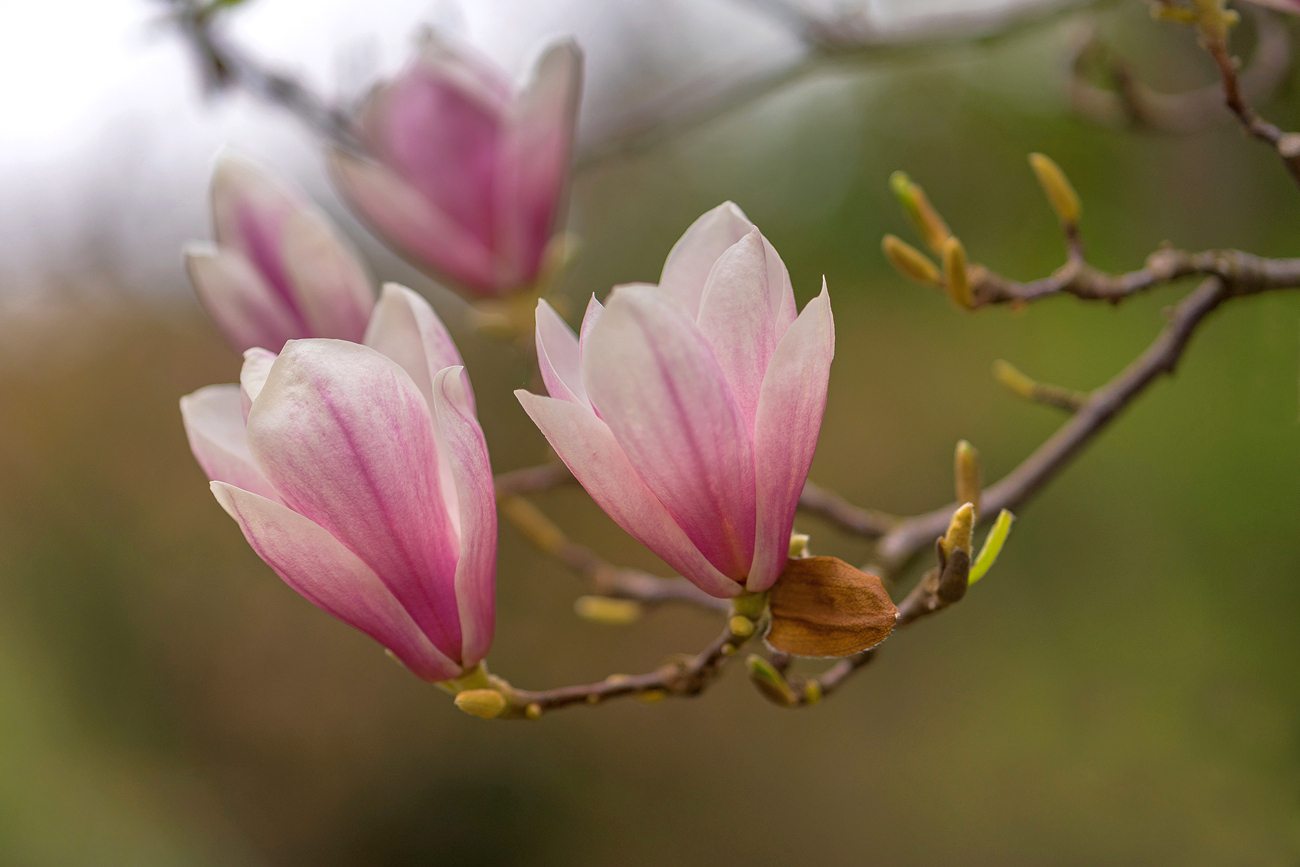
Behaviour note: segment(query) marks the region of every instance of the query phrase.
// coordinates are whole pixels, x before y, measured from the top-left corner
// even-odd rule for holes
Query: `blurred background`
[[[303,183],[360,243],[377,277],[410,282],[444,314],[467,360],[498,472],[545,460],[544,443],[509,393],[530,381],[524,356],[467,329],[464,303],[390,256],[343,212],[324,183],[318,143],[286,116],[237,95],[204,102],[192,61],[153,5],[136,0],[8,5],[0,15],[0,765],[0,865],[232,865],[1067,864],[1296,865],[1300,845],[1300,297],[1280,292],[1227,304],[1198,334],[1176,376],[1159,383],[1026,508],[997,567],[961,605],[892,638],[874,663],[825,704],[791,713],[764,702],[737,669],[698,700],[571,709],[534,723],[484,724],[387,660],[373,642],[320,613],[274,578],[213,500],[185,442],[176,400],[201,385],[237,379],[239,361],[205,321],[180,268],[180,244],[207,236],[206,185],[212,154],[228,143]],[[1062,241],[1024,157],[1043,150],[1064,166],[1084,200],[1083,232],[1097,266],[1129,270],[1160,242],[1296,256],[1300,197],[1273,155],[1226,122],[1191,137],[1102,128],[1074,115],[1065,94],[1070,57],[1094,29],[1167,91],[1214,83],[1189,30],[1152,23],[1138,0],[1053,15],[1000,37],[817,64],[781,87],[693,127],[597,160],[622,133],[694,96],[788,69],[804,51],[784,23],[738,0],[464,3],[256,0],[233,15],[234,34],[251,50],[344,97],[399,66],[419,25],[456,29],[516,71],[542,36],[576,31],[589,53],[582,168],[574,184],[571,227],[585,239],[584,256],[562,290],[573,310],[619,281],[654,280],[671,244],[698,214],[727,198],[737,201],[783,254],[802,305],[828,279],[839,335],[827,415],[811,477],[860,504],[907,515],[949,501],[952,445],[964,436],[980,447],[989,480],[1007,472],[1060,423],[1059,413],[1010,397],[988,373],[1000,357],[1045,380],[1087,390],[1110,378],[1148,343],[1185,287],[1164,288],[1116,308],[1063,299],[969,315],[891,272],[878,249],[884,231],[911,238],[886,186],[896,168],[923,184],[974,258],[1019,279],[1044,275],[1063,260]],[[653,668],[668,654],[703,647],[717,626],[700,612],[662,609],[630,627],[597,626],[572,614],[578,582],[502,526],[494,671],[535,689]],[[534,498],[566,529],[616,562],[667,572],[573,487]],[[874,5],[886,26],[937,32],[994,2]],[[863,562],[869,547],[801,515],[815,551]],[[1290,74],[1261,110],[1284,128],[1300,127],[1300,75]]]

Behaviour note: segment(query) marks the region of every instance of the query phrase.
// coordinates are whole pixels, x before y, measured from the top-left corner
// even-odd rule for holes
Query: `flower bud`
[[[882,249],[890,264],[902,275],[916,282],[927,285],[935,285],[939,283],[940,274],[936,265],[923,253],[892,234],[886,234],[882,240]]]
[[[972,547],[972,534],[974,519],[974,506],[968,502],[959,507],[955,512],[951,520],[943,541],[944,553],[951,557],[954,551],[963,551],[969,558]]]
[[[961,243],[956,237],[949,237],[944,244],[942,253],[945,285],[950,298],[957,306],[968,310],[974,308],[974,300],[969,277],[967,255]]]
[[[588,621],[610,625],[626,625],[637,621],[642,615],[642,606],[634,600],[619,599],[604,596],[586,595],[575,600],[574,609],[578,616]]]
[[[756,654],[752,654],[747,658],[746,665],[750,679],[764,696],[774,703],[786,707],[792,707],[798,703],[798,698],[785,679],[771,664],[768,660]]]
[[[457,708],[468,714],[485,719],[491,719],[500,715],[505,709],[507,705],[506,699],[499,691],[492,689],[474,689],[460,692],[455,698],[454,702]]]
[[[973,584],[985,575],[996,561],[1005,543],[1015,518],[1009,510],[1003,509],[999,514],[992,529],[987,536],[979,554],[970,570],[969,579],[969,584]]]
[[[977,515],[981,493],[981,476],[978,451],[966,440],[960,440],[956,447],[954,472],[957,503],[971,503]]]
[[[790,558],[795,559],[809,556],[809,549],[810,535],[801,533],[792,533],[790,538],[789,553]]]
[[[1063,226],[1072,227],[1077,225],[1080,217],[1080,200],[1068,179],[1057,163],[1042,153],[1031,153],[1028,159],[1043,190]]]
[[[910,222],[929,248],[936,253],[941,253],[945,243],[952,233],[942,218],[929,202],[922,188],[911,181],[905,172],[897,171],[890,176],[890,185]]]

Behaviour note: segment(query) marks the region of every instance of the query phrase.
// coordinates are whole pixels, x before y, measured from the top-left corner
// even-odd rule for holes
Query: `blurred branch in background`
[[[1013,37],[1057,20],[1062,16],[1096,4],[1098,0],[1035,0],[983,11],[927,16],[903,27],[879,26],[866,8],[825,17],[792,0],[735,0],[788,29],[804,48],[801,57],[777,69],[747,65],[733,66],[677,87],[654,101],[637,106],[600,140],[588,144],[577,156],[575,168],[580,171],[612,158],[639,153],[750,104],[830,64],[859,63],[926,56],[952,47]],[[195,57],[209,92],[241,88],[261,100],[286,110],[325,139],[354,152],[361,147],[349,108],[327,99],[290,74],[271,69],[221,32],[219,19],[246,0],[160,0],[170,8],[170,16]]]
[[[1249,135],[1272,146],[1295,181],[1300,185],[1300,133],[1287,133],[1260,117],[1250,103],[1267,98],[1281,85],[1290,69],[1291,51],[1289,31],[1276,14],[1251,7],[1249,13],[1257,31],[1257,43],[1250,65],[1244,68],[1230,50],[1228,35],[1238,16],[1218,9],[1194,12],[1161,2],[1152,3],[1156,17],[1197,27],[1201,45],[1214,59],[1221,83],[1182,94],[1165,94],[1154,91],[1138,78],[1130,63],[1093,37],[1076,56],[1070,80],[1070,100],[1076,111],[1095,122],[1113,126],[1122,125],[1159,132],[1183,134],[1201,131],[1223,120],[1225,107]],[[1105,80],[1110,86],[1105,90],[1091,82],[1094,77]]]

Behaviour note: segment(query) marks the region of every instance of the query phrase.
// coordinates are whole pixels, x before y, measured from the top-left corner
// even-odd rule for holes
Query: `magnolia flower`
[[[326,337],[360,341],[374,304],[372,287],[358,260],[325,216],[304,197],[246,159],[225,153],[218,160],[211,187],[215,245],[195,245],[186,251],[186,266],[197,294],[226,340],[240,352],[257,346],[278,350],[290,339]]]
[[[582,57],[577,45],[568,39],[549,46],[534,66],[530,81],[517,91],[505,72],[469,46],[431,35],[414,61],[397,78],[376,90],[364,104],[358,124],[370,161],[337,150],[331,157],[334,180],[352,206],[378,233],[415,264],[480,296],[501,296],[528,286],[537,278],[547,245],[560,222],[581,87]]]
[[[671,250],[658,285],[635,284],[615,287],[604,308],[592,298],[578,338],[544,301],[538,303],[536,329],[538,360],[550,398],[515,392],[526,410],[591,497],[623,528],[708,593],[721,598],[770,588],[785,568],[795,510],[811,462],[824,410],[834,342],[833,320],[826,288],[798,316],[787,270],[773,247],[735,205],[727,202],[698,219]]]
[[[290,340],[279,355],[258,348],[247,352],[240,385],[213,385],[182,398],[181,409],[190,445],[220,504],[238,523],[250,545],[282,579],[319,608],[375,638],[420,678],[434,682],[456,678],[482,661],[492,641],[497,524],[491,469],[470,386],[454,344],[427,302],[406,288],[388,285],[370,322],[364,345],[329,339]]]

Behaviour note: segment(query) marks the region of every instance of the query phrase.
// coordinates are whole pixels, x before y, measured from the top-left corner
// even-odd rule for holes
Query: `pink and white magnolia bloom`
[[[197,294],[225,339],[239,352],[259,346],[278,351],[288,340],[315,337],[361,341],[374,304],[374,290],[356,256],[325,215],[297,191],[245,158],[226,153],[219,158],[212,178],[211,197],[216,244],[195,244],[186,250],[186,266]]]
[[[546,249],[562,216],[582,80],[582,55],[574,41],[564,40],[548,46],[534,65],[529,82],[517,89],[504,70],[466,44],[431,35],[416,58],[397,78],[374,91],[362,108],[359,125],[369,161],[337,150],[330,161],[336,183],[355,211],[383,238],[416,265],[436,276],[449,279],[471,294],[493,297],[526,288],[538,277]]]
[[[428,303],[407,288],[388,285],[361,344],[327,339],[291,340],[279,355],[258,348],[247,352],[240,385],[211,385],[181,399],[181,408],[189,442],[220,504],[238,523],[251,547],[284,581],[318,607],[376,639],[422,679],[437,682],[456,678],[485,658],[493,637],[497,524],[492,473],[470,386],[454,344]]]
[[[668,256],[659,285],[635,284],[616,287],[603,308],[593,297],[577,338],[545,301],[539,302],[536,321],[538,359],[550,398],[516,391],[524,408],[593,499],[622,527],[704,591],[722,598],[770,588],[785,567],[796,506],[810,466],[824,411],[834,343],[833,319],[826,287],[798,315],[788,272],[774,248],[730,201],[705,214],[690,227]]]

